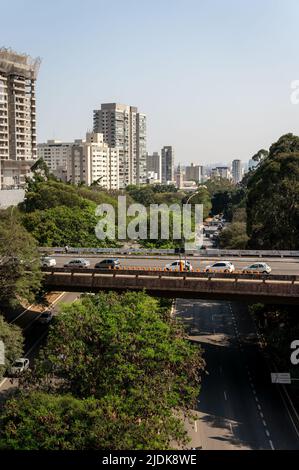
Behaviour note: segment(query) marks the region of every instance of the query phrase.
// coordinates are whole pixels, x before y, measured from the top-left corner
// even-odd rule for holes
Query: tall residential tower
[[[102,133],[105,141],[110,147],[119,149],[119,185],[122,188],[129,184],[133,184],[146,183],[147,174],[146,163],[146,115],[138,112],[137,107],[115,103],[106,103],[101,105],[101,109],[94,111],[94,116],[93,129],[95,133]]]
[[[19,54],[9,49],[0,48],[0,160],[1,170],[0,187],[9,187],[22,185],[24,183],[26,174],[30,171],[30,167],[36,158],[36,115],[35,92],[35,83],[40,63],[40,58],[33,59],[29,56],[24,54]]]
[[[162,183],[168,184],[174,182],[175,179],[174,174],[174,154],[172,146],[165,146],[162,148],[161,155],[162,177]]]

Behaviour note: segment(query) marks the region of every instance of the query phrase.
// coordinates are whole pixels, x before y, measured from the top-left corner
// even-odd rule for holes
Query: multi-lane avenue
[[[71,259],[78,257],[84,258],[90,260],[90,267],[93,267],[97,262],[110,257],[118,257],[122,266],[126,267],[127,266],[154,267],[163,268],[168,263],[177,259],[173,256],[159,256],[155,257],[143,256],[134,256],[130,255],[124,256],[111,255],[107,254],[106,256],[102,255],[97,256],[83,255],[76,256],[75,254],[61,255],[56,254],[52,256],[55,257],[57,263],[57,267],[61,267]],[[251,257],[245,258],[231,258],[230,260],[238,271],[256,261],[261,261],[266,262],[271,266],[273,274],[299,274],[299,258],[266,258],[256,259]],[[199,269],[203,270],[206,266],[224,258],[208,258],[190,257],[189,259],[194,269]]]
[[[206,364],[206,373],[203,378],[195,421],[187,425],[191,440],[190,447],[195,448],[201,447],[206,450],[247,449],[299,449],[299,433],[298,422],[283,390],[270,382],[270,368],[259,347],[254,323],[249,314],[245,305],[230,302],[177,299],[175,311],[176,316],[181,318],[186,327],[191,340],[197,342],[203,347]]]

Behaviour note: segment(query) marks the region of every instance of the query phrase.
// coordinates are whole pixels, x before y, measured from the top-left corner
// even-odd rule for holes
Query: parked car
[[[50,323],[53,318],[53,313],[50,311],[44,311],[40,316],[38,320],[40,324],[46,324]]]
[[[52,267],[56,266],[56,259],[52,257],[48,256],[44,256],[42,257],[41,258],[41,265],[43,268]]]
[[[90,266],[90,262],[87,260],[83,258],[75,258],[77,259],[73,259],[64,264],[64,267],[73,268],[87,268]]]
[[[108,258],[110,259],[105,259],[95,264],[95,268],[98,269],[119,269],[120,267],[120,262],[118,258]]]
[[[10,370],[11,375],[15,376],[20,374],[22,373],[29,368],[29,359],[25,358],[18,358],[13,364]]]
[[[169,263],[165,266],[165,269],[168,271],[179,271],[181,267],[181,263],[183,266],[183,270],[189,271],[193,271],[193,268],[191,264],[188,260],[176,260],[175,262]]]
[[[235,268],[233,264],[229,261],[218,261],[220,262],[216,262],[211,265],[206,266],[205,271],[206,272],[223,272],[230,273],[234,272]]]
[[[242,269],[242,272],[245,273],[252,273],[257,272],[255,273],[270,274],[271,272],[271,268],[267,263],[263,263],[259,262],[258,263],[254,263]]]

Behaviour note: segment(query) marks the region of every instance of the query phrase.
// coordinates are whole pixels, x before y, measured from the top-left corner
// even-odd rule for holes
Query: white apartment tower
[[[139,113],[137,107],[115,103],[106,103],[101,105],[101,109],[94,111],[93,129],[95,133],[102,133],[104,137],[104,141],[112,148],[117,148],[119,151],[119,184],[122,189],[129,184],[141,184],[146,182],[147,173],[146,168],[146,115]]]
[[[232,163],[232,177],[235,184],[237,184],[241,181],[242,177],[242,173],[241,160],[237,159],[234,159]]]
[[[0,187],[9,187],[23,184],[26,176],[30,171],[30,167],[36,158],[36,115],[35,92],[35,83],[40,63],[40,58],[33,59],[29,56],[24,54],[19,54],[9,49],[0,48],[0,160],[1,170]]]
[[[49,140],[45,143],[37,144],[37,157],[38,159],[42,158],[47,165],[51,173],[53,173],[58,179],[63,172],[66,172],[68,159],[69,157],[71,146],[74,144],[70,142],[62,142],[58,140]]]
[[[102,187],[109,190],[119,190],[119,150],[115,148],[110,148],[104,141],[103,134],[99,133],[88,132],[86,135],[86,140],[76,140],[74,144],[70,147],[67,164],[67,180],[75,184],[83,182],[87,185],[97,182]]]

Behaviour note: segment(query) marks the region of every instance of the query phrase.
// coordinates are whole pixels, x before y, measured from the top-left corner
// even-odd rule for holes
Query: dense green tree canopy
[[[5,364],[3,365],[0,364],[0,381],[3,376],[7,370],[9,370],[11,366],[17,358],[21,357],[23,352],[23,338],[21,330],[18,326],[7,323],[0,314],[0,340],[4,343],[4,348]]]
[[[298,249],[299,245],[299,137],[290,134],[283,136],[275,143],[270,148],[269,155],[263,159],[257,168],[252,174],[248,181],[247,212],[248,221],[247,226],[248,234],[250,238],[249,242],[249,246],[253,248],[264,249]]]
[[[20,222],[17,211],[10,209],[0,211],[0,302],[5,304],[17,302],[17,299],[32,301],[35,295],[40,288],[42,276],[40,270],[40,261],[39,254],[35,240],[26,230]]]
[[[189,407],[194,401],[197,395],[202,363],[199,350],[186,341],[176,323],[162,319],[158,301],[142,293],[127,293],[121,296],[114,293],[102,294],[94,296],[87,296],[75,303],[64,307],[49,335],[47,346],[42,355],[38,370],[42,377],[56,376],[64,379],[64,387],[78,397],[94,396],[100,398],[110,393],[115,393],[132,402],[132,407],[136,409],[136,413],[142,415],[144,411],[157,410],[162,406],[170,407],[183,406]]]
[[[78,399],[70,395],[54,395],[40,392],[20,393],[7,402],[4,411],[0,417],[0,450],[7,450],[126,450],[130,449],[139,450],[146,449],[159,450],[169,448],[170,440],[176,440],[182,444],[186,442],[186,437],[181,423],[169,413],[164,413],[163,418],[150,415],[145,417],[141,420],[132,417],[123,400],[112,395],[99,400],[92,397],[85,399]]]
[[[63,307],[50,330],[47,343],[30,373],[21,380],[21,391],[4,405],[0,417],[0,449],[168,449],[175,441],[182,445],[186,442],[186,433],[181,416],[186,415],[196,403],[200,384],[200,377],[204,364],[200,348],[188,341],[182,328],[170,315],[170,302],[157,300],[141,292],[118,295],[114,293],[102,293],[95,296],[85,295],[77,302]]]

